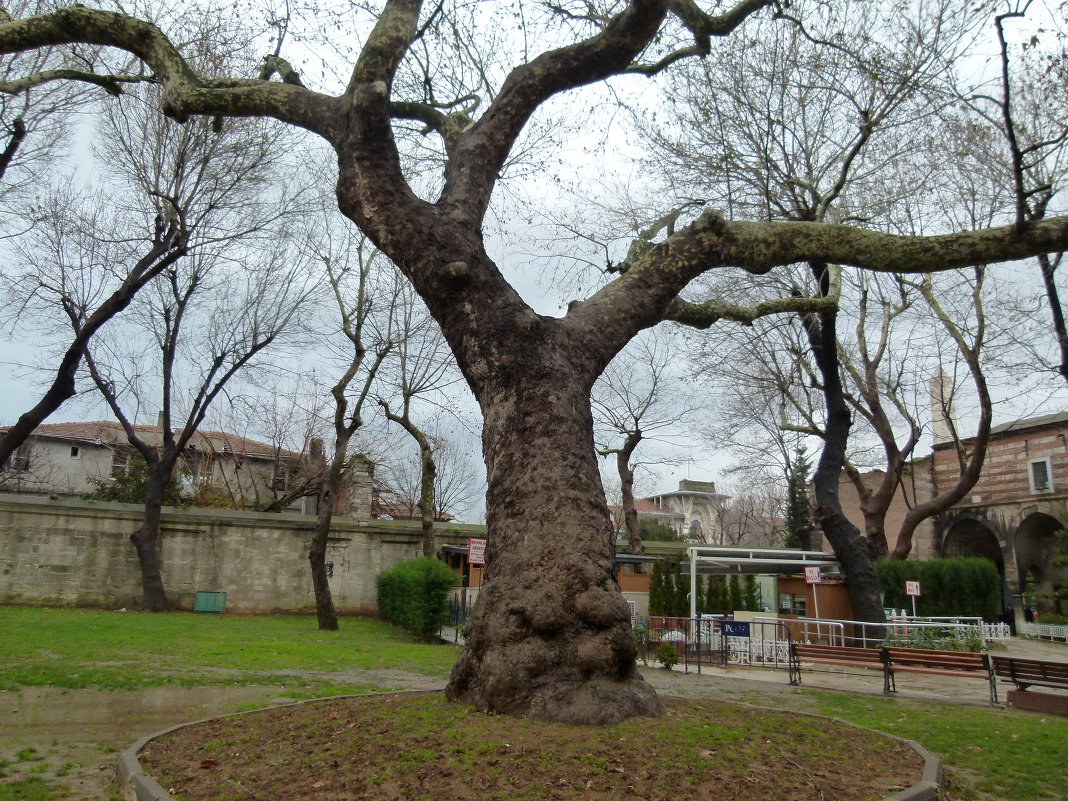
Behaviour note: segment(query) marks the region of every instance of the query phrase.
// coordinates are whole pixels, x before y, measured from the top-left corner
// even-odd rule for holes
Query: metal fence
[[[808,644],[842,645],[860,647],[874,647],[886,641],[909,647],[935,648],[943,650],[981,650],[985,642],[1009,639],[1012,635],[1010,625],[1003,623],[988,623],[979,618],[962,617],[950,618],[914,617],[903,614],[890,614],[885,623],[874,623],[846,620],[834,620],[811,618],[792,618],[787,621],[796,640]]]
[[[465,600],[459,593],[455,592],[450,596],[448,613],[438,633],[445,639],[451,638],[453,642],[459,642],[462,638],[464,628],[470,617],[474,602],[469,598]]]
[[[720,616],[700,616],[696,618],[654,617],[638,621],[636,628],[642,649],[641,657],[646,664],[656,663],[655,650],[662,643],[671,643],[678,655],[678,662],[686,672],[693,670],[700,673],[704,666],[740,665],[788,670],[790,661],[790,646],[791,636],[789,628],[782,621],[736,621]]]
[[[1049,639],[1054,641],[1061,640],[1068,642],[1068,625],[1049,624],[1045,624],[1030,622],[1024,622],[1021,628],[1021,634],[1030,637]]]
[[[1005,623],[987,623],[979,618],[923,618],[895,615],[884,623],[808,618],[777,619],[769,617],[757,617],[751,621],[736,621],[723,616],[700,616],[696,618],[651,616],[637,621],[636,626],[641,650],[639,655],[646,664],[656,664],[655,650],[660,644],[667,642],[675,647],[679,665],[686,671],[700,671],[702,666],[739,665],[789,669],[791,641],[842,646],[873,647],[888,643],[909,647],[978,652],[990,641],[1011,638],[1011,628]],[[1068,627],[1032,625],[1036,636],[1068,639]]]

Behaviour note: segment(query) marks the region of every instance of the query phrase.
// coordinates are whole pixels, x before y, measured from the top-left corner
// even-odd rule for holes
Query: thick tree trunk
[[[871,550],[865,536],[843,515],[839,493],[839,484],[844,465],[851,418],[842,387],[837,349],[836,312],[819,314],[818,321],[806,322],[809,339],[822,381],[827,412],[824,446],[813,479],[817,505],[815,516],[847,576],[847,586],[855,620],[877,623],[886,622],[879,596]],[[874,627],[867,635],[879,640],[883,635],[883,627]],[[819,281],[824,278],[826,269],[818,265],[813,269]]]
[[[319,507],[316,528],[310,543],[308,556],[316,605],[318,628],[322,630],[337,631],[339,627],[337,615],[333,603],[326,566],[326,550],[332,515],[333,491],[324,485],[319,497]]]
[[[629,463],[630,458],[642,438],[641,431],[630,433],[623,448],[617,454],[617,468],[620,479],[621,489],[621,501],[624,517],[624,524],[627,534],[630,553],[636,555],[644,555],[644,550],[633,490],[634,472]]]
[[[608,725],[635,716],[655,716],[661,712],[660,699],[635,669],[636,640],[631,627],[629,610],[615,580],[614,535],[597,469],[587,379],[560,375],[561,364],[550,370],[534,368],[524,372],[522,386],[503,382],[480,397],[485,417],[483,440],[488,470],[488,545],[486,579],[467,630],[465,645],[446,690],[447,696],[489,711],[578,724]]]
[[[436,477],[436,464],[433,458],[433,452],[428,439],[422,434],[417,440],[420,448],[420,498],[418,504],[420,512],[422,539],[422,556],[427,557],[434,557],[436,553],[435,541],[434,522],[436,508],[435,485]]]
[[[144,515],[142,524],[130,537],[138,556],[142,581],[142,611],[155,613],[167,611],[167,600],[161,573],[161,565],[158,552],[159,532],[164,488],[169,471],[165,477],[163,470],[157,461],[148,465],[145,493]]]
[[[340,484],[349,438],[342,434],[337,437],[334,455],[324,477],[318,498],[318,503],[316,527],[309,546],[308,556],[316,605],[317,622],[320,630],[337,631],[340,627],[333,602],[326,566],[326,552],[332,520],[336,491]]]
[[[872,510],[862,509],[864,516],[865,534],[872,557],[877,560],[888,557],[889,549],[885,532],[885,509],[878,509]]]

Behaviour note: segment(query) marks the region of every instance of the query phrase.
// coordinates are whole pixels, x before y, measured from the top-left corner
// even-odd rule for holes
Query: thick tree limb
[[[14,53],[44,47],[77,43],[116,47],[136,56],[148,65],[164,87],[164,112],[181,122],[193,115],[267,116],[297,125],[326,135],[326,127],[332,119],[336,103],[334,99],[291,84],[267,81],[209,80],[199,77],[163,32],[155,25],[123,14],[75,6],[42,15],[0,23],[0,53]]]
[[[612,18],[602,31],[586,40],[544,53],[513,70],[490,107],[480,120],[461,136],[447,170],[443,199],[448,203],[462,203],[472,222],[483,219],[493,187],[516,139],[535,110],[549,98],[564,91],[586,85],[625,71],[656,34],[667,12],[669,0],[632,0],[621,13]]]
[[[669,9],[694,36],[694,44],[674,51],[653,64],[647,65],[633,65],[626,71],[650,76],[658,74],[671,65],[683,59],[696,56],[701,57],[708,55],[711,50],[711,37],[726,37],[755,12],[766,6],[775,4],[778,0],[744,0],[722,14],[713,16],[703,11],[694,0],[670,0]]]
[[[348,93],[354,92],[358,87],[381,83],[384,96],[388,96],[389,90],[398,67],[418,33],[418,20],[423,5],[422,0],[388,0],[378,17],[377,21],[355,65],[348,87]]]
[[[1019,232],[1014,225],[933,236],[904,236],[834,224],[798,222],[727,222],[715,211],[705,213],[693,224],[654,248],[645,260],[644,269],[672,267],[682,274],[695,275],[718,266],[736,266],[756,274],[766,273],[774,267],[803,261],[822,260],[878,272],[918,274],[1031,257],[1037,254],[1068,250],[1068,215],[1035,222]]]

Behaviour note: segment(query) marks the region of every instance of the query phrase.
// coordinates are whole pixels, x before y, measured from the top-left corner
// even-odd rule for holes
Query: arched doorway
[[[971,557],[986,558],[995,564],[1001,579],[1002,595],[998,605],[1000,611],[1004,612],[1009,601],[1010,591],[1006,584],[1006,572],[1005,557],[1001,542],[990,523],[983,518],[968,515],[957,518],[949,525],[942,540],[940,554],[944,558],[956,558]]]
[[[1027,600],[1036,607],[1039,612],[1052,612],[1063,614],[1068,604],[1061,596],[1068,583],[1068,539],[1061,533],[1066,526],[1054,516],[1042,513],[1031,513],[1018,526],[1014,539],[1017,565],[1020,577],[1020,592],[1027,594]]]

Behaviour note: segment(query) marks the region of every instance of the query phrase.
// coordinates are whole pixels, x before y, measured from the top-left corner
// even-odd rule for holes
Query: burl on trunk
[[[519,386],[502,386],[480,394],[485,417],[483,438],[488,470],[488,542],[486,580],[466,633],[466,643],[445,693],[486,710],[578,724],[608,725],[634,716],[657,716],[662,709],[657,695],[636,670],[636,640],[631,627],[629,608],[619,590],[615,575],[615,539],[598,473],[593,441],[588,380],[538,382],[536,375]]]

